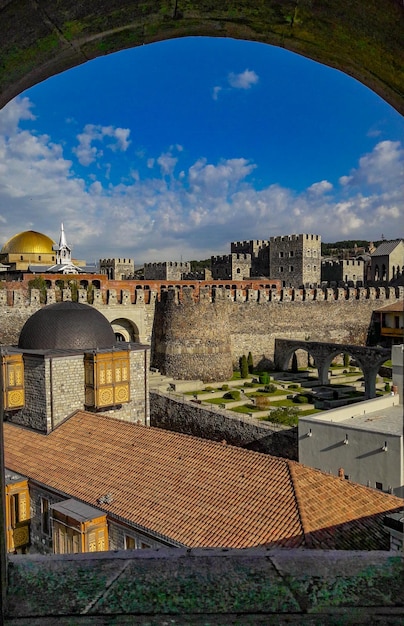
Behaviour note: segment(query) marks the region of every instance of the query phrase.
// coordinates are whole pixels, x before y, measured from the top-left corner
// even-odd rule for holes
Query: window
[[[381,490],[383,490],[383,484],[379,482],[376,482],[376,489]]]
[[[129,384],[130,380],[129,353],[124,351],[123,352],[87,354],[85,356],[85,402],[87,407],[91,407],[98,408],[110,406],[119,405],[130,401],[130,388]]]
[[[41,529],[43,534],[46,535],[50,535],[50,521],[49,500],[46,498],[41,498]]]
[[[294,251],[290,251],[289,253],[289,257],[293,257],[294,255]]]
[[[289,272],[294,272],[294,266],[289,266]]]
[[[152,546],[144,542],[140,542],[140,549],[150,549],[151,547]]]
[[[13,355],[3,355],[1,358],[1,362],[3,370],[3,397],[4,409],[11,410],[22,408],[25,402],[24,385],[24,366],[22,354],[17,354]]]
[[[317,251],[315,250],[313,250],[312,256],[315,257],[317,257]]]
[[[311,266],[309,263],[307,266],[307,270],[310,271],[311,270]]]
[[[309,250],[306,251],[306,256],[309,257],[311,256],[311,251]]]
[[[283,266],[280,266],[279,268],[279,272],[281,272],[281,274],[284,270]]]
[[[135,538],[131,537],[132,536],[125,535],[125,549],[127,550],[131,550],[136,549],[136,542]]]
[[[284,252],[282,251],[280,252],[279,253],[279,258],[283,258],[284,254]]]

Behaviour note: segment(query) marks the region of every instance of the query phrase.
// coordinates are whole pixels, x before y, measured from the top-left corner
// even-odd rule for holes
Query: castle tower
[[[232,362],[228,302],[219,300],[212,303],[210,299],[198,301],[194,301],[192,291],[184,288],[182,301],[178,302],[178,295],[173,289],[162,294],[161,301],[156,304],[153,333],[152,366],[158,368],[161,373],[177,379],[212,381],[228,380],[232,375]]]

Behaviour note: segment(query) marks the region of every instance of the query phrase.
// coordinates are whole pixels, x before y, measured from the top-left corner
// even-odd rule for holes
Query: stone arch
[[[331,0],[325,7],[323,3],[282,3],[277,0],[251,0],[247,3],[224,3],[214,0],[207,4],[192,5],[179,2],[162,6],[153,3],[139,4],[116,0],[112,3],[107,0],[98,0],[95,11],[93,3],[79,3],[68,0],[22,3],[17,0],[10,0],[2,5],[0,24],[0,55],[2,62],[0,73],[0,107],[21,92],[53,75],[100,56],[125,49],[176,37],[199,36],[229,37],[260,42],[282,47],[344,72],[360,81],[377,93],[399,111],[404,112],[403,94],[404,90],[402,34],[403,30],[403,4],[397,0],[367,3],[365,11],[362,0],[344,1],[341,9],[341,0]]]
[[[136,342],[137,344],[139,341],[139,330],[134,322],[126,318],[117,318],[111,322],[111,325],[118,341]]]
[[[314,366],[318,371],[318,367],[316,363],[316,358],[315,354],[310,349],[310,344],[306,345],[302,344],[297,345],[286,350],[277,364],[277,368],[278,366],[281,371],[288,371],[289,365],[294,353],[295,353],[299,350],[305,351],[308,355],[308,359],[311,358],[313,362]]]
[[[330,351],[328,355],[324,358],[323,363],[323,370],[327,376],[328,380],[328,374],[331,364],[335,358],[342,354],[347,354],[358,363],[358,366],[361,370],[364,376],[365,374],[366,366],[359,355],[348,349],[350,348],[344,346],[343,349],[337,349]]]

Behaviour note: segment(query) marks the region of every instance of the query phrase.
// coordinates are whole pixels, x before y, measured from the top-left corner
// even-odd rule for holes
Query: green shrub
[[[250,382],[244,382],[243,386],[247,388],[252,388],[254,387],[254,383]]]
[[[299,387],[299,385],[295,383],[291,383],[293,384],[288,385],[288,389],[298,389]]]
[[[344,353],[343,359],[343,363],[344,367],[349,367],[350,359],[349,355],[348,353]]]
[[[259,380],[260,384],[264,384],[265,385],[269,383],[270,379],[269,375],[265,372],[259,375]]]
[[[229,385],[227,384],[223,384],[221,388],[222,391],[226,391],[229,390]]]
[[[386,383],[384,387],[385,392],[390,392],[391,390],[391,388],[390,383]]]
[[[224,394],[223,398],[225,399],[232,400],[239,400],[240,398],[240,392],[237,390],[231,390]]]
[[[297,403],[301,403],[301,404],[310,402],[309,401],[309,399],[307,396],[299,394],[293,398],[293,402]]]
[[[204,391],[209,392],[214,391],[213,387],[209,386],[208,386],[204,388]]]
[[[241,378],[247,378],[249,373],[248,368],[247,357],[244,355],[243,354],[240,360],[240,370]]]
[[[294,426],[298,424],[298,420],[299,410],[295,407],[281,407],[272,410],[267,417],[263,418],[266,421],[274,422],[275,423],[279,423],[290,426]]]
[[[251,351],[248,353],[247,360],[248,370],[251,375],[254,371],[253,358]]]
[[[272,383],[271,384],[265,385],[265,386],[264,390],[269,393],[274,393],[277,389],[276,385]]]
[[[292,359],[291,370],[293,373],[297,373],[298,371],[298,364],[297,357],[296,353],[293,353]]]
[[[30,290],[34,289],[38,289],[40,293],[40,303],[42,304],[46,303],[46,299],[47,287],[46,280],[39,276],[29,281],[28,284]]]

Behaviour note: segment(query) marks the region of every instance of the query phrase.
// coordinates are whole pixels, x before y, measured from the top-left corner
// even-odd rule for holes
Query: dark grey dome
[[[18,347],[24,349],[42,350],[51,349],[111,349],[116,343],[114,332],[109,322],[100,312],[88,305],[74,302],[63,302],[49,305],[38,311],[29,318],[21,330]]]

